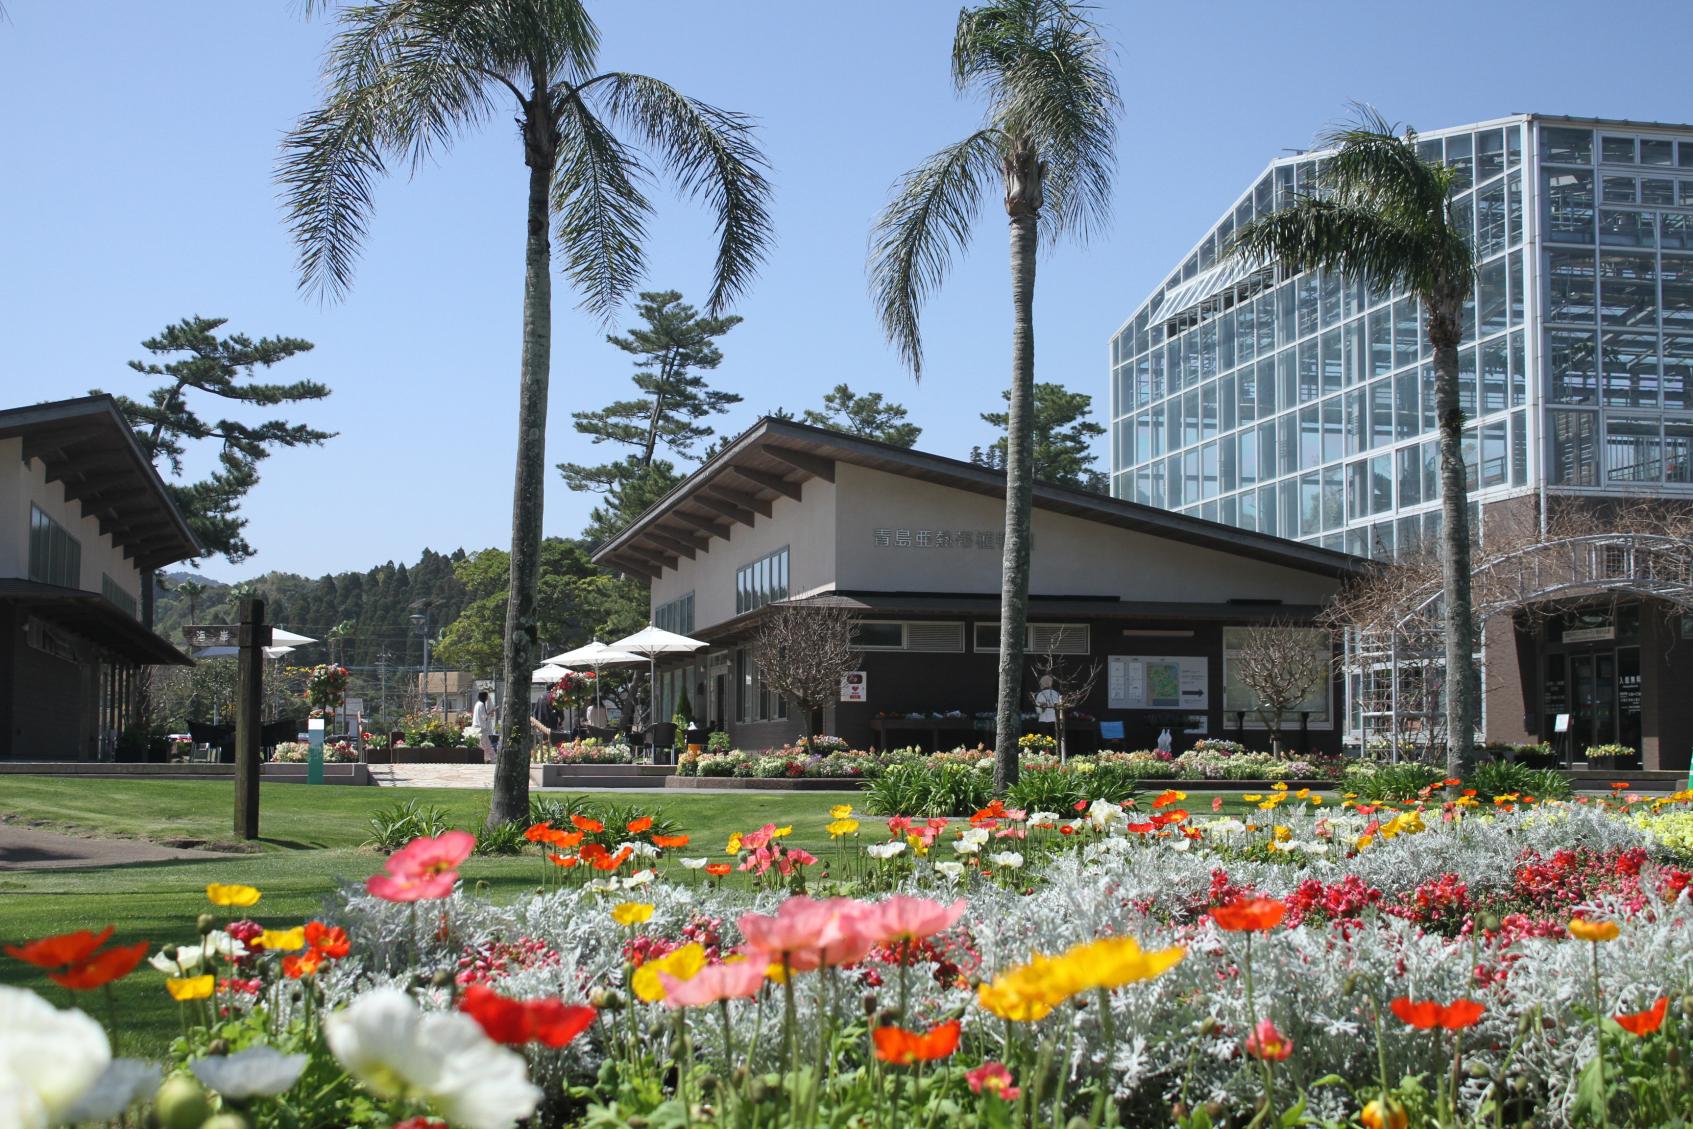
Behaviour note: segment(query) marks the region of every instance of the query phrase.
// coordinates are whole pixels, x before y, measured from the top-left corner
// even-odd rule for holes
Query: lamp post
[[[409,616],[411,623],[418,628],[422,639],[422,683],[420,687],[420,695],[422,711],[426,716],[429,712],[428,695],[428,684],[430,664],[429,659],[429,644],[428,615],[426,611],[420,613],[414,613]]]

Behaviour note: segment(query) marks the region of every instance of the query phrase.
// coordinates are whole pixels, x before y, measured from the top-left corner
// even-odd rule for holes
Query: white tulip
[[[291,1088],[298,1080],[308,1063],[308,1056],[303,1054],[285,1055],[262,1043],[225,1056],[204,1056],[190,1064],[191,1070],[203,1084],[227,1098],[239,1101],[255,1097],[268,1097],[280,1094]]]
[[[523,1057],[490,1041],[472,1018],[457,1012],[422,1013],[409,995],[395,988],[370,991],[325,1021],[325,1037],[338,1062],[380,1097],[431,1101],[446,1120],[465,1129],[510,1129],[518,1119],[530,1117],[538,1106],[543,1093],[528,1080]]]
[[[108,1039],[100,1025],[80,1010],[58,1010],[35,993],[21,989],[0,986],[0,1123],[30,1129],[63,1123],[78,1102],[103,1075],[112,1059]]]

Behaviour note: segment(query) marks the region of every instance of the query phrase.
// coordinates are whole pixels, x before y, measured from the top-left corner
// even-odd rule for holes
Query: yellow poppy
[[[793,829],[792,825],[776,828],[771,833],[771,839],[777,839],[791,835]]]
[[[1108,990],[1157,977],[1182,960],[1185,955],[1185,948],[1178,946],[1150,952],[1143,951],[1135,939],[1130,937],[1110,937],[1078,945],[1067,951],[1064,958],[1076,963],[1090,986]]]
[[[294,951],[305,947],[304,926],[286,930],[265,930],[261,936],[260,941],[266,950],[275,951]]]
[[[654,908],[653,904],[625,902],[617,905],[611,910],[611,917],[618,924],[626,927],[646,922],[653,916]]]
[[[165,986],[173,999],[179,1002],[209,998],[213,994],[214,977],[208,974],[190,978],[174,978],[165,980]]]
[[[848,804],[834,805],[830,810],[831,819],[842,820],[849,818],[853,812],[853,806]]]
[[[228,885],[213,883],[206,887],[207,898],[214,905],[230,907],[250,907],[260,900],[261,894],[258,889],[245,885]]]
[[[825,828],[831,838],[838,838],[858,832],[860,825],[859,821],[843,816],[838,816],[834,821],[828,824]]]
[[[698,943],[691,943],[653,960],[649,960],[636,969],[631,979],[631,989],[637,997],[646,1002],[655,1003],[663,999],[666,993],[659,974],[665,974],[679,981],[689,980],[703,969],[707,963],[703,947]]]
[[[1607,942],[1616,938],[1620,932],[1618,924],[1613,920],[1591,921],[1577,916],[1568,923],[1568,931],[1574,938],[1595,943]]]
[[[741,833],[736,832],[731,834],[726,845],[725,853],[731,855],[738,855],[742,849],[742,838]]]

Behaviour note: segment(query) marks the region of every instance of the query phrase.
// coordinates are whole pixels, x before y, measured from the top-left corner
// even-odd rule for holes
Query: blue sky
[[[315,574],[415,558],[419,550],[507,544],[514,449],[525,179],[513,127],[501,116],[414,175],[385,182],[350,298],[327,307],[297,293],[291,247],[271,180],[279,138],[313,101],[330,22],[300,20],[296,0],[177,0],[148,4],[9,0],[0,33],[0,144],[0,403],[146,387],[125,366],[145,337],[187,314],[223,315],[245,333],[302,335],[318,347],[273,372],[328,382],[335,396],[296,414],[341,434],[323,449],[273,456],[246,510],[258,555],[242,566],[207,561],[208,575],[228,579],[276,568]],[[1693,90],[1686,85],[1686,3],[1446,2],[1102,3],[1098,14],[1116,44],[1125,105],[1114,226],[1087,248],[1064,247],[1041,258],[1036,313],[1038,378],[1090,393],[1105,414],[1108,336],[1271,157],[1309,142],[1355,98],[1426,129],[1523,111],[1693,121]],[[865,291],[867,229],[896,175],[971,128],[979,111],[954,99],[945,68],[956,4],[932,0],[865,0],[833,6],[785,0],[627,0],[597,4],[604,67],[655,73],[695,96],[758,116],[776,187],[776,248],[728,337],[715,383],[747,398],[719,427],[732,434],[772,407],[813,407],[836,382],[885,393],[910,407],[925,449],[958,456],[993,437],[977,413],[995,406],[1008,374],[1008,288],[1003,214],[990,198],[973,247],[924,318],[929,369],[916,386],[883,341]],[[556,292],[549,463],[595,456],[568,417],[624,392],[629,365],[561,286]],[[665,193],[651,233],[649,287],[703,297],[711,258],[709,218]],[[576,533],[594,500],[549,479],[546,532]]]

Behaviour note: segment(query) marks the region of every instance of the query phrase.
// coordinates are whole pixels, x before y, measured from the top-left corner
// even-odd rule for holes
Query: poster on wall
[[[1206,710],[1209,706],[1208,658],[1201,656],[1110,656],[1108,671],[1108,691],[1109,707],[1115,709],[1179,710]]]
[[[865,671],[852,671],[843,675],[841,681],[840,702],[867,702],[867,676]]]

